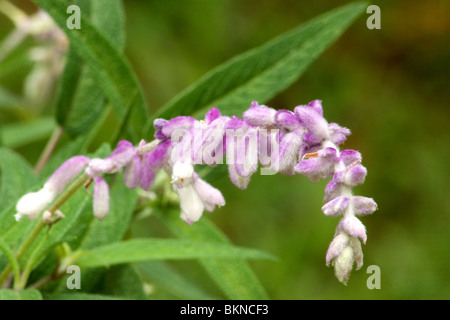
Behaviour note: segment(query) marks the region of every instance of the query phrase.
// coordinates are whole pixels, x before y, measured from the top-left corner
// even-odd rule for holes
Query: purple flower
[[[167,121],[163,126],[161,130],[161,132],[164,136],[168,138],[172,138],[172,135],[175,130],[189,130],[194,126],[194,122],[198,121],[191,117],[187,116],[179,116]]]
[[[124,183],[128,188],[132,189],[137,187],[140,183],[141,178],[142,174],[142,169],[141,158],[139,155],[135,154],[132,159],[128,164],[126,167],[124,175]]]
[[[37,217],[37,215],[45,209],[84,169],[88,163],[90,159],[83,156],[74,156],[63,163],[52,175],[46,182],[40,191],[28,193],[21,197],[16,205],[16,212],[15,217],[18,222],[23,216],[27,216],[31,220]]]
[[[206,124],[210,124],[215,120],[221,117],[222,116],[220,110],[216,108],[212,108],[206,113],[205,118],[205,120]]]
[[[360,196],[355,196],[353,197],[352,198],[352,203],[355,213],[359,215],[363,215],[370,214],[377,210],[378,208],[377,203],[371,198],[364,197]]]
[[[298,121],[293,112],[286,110],[279,110],[275,115],[275,126],[276,126],[281,129],[289,131],[293,131],[302,128],[299,121]]]
[[[322,140],[329,139],[328,125],[327,121],[323,117],[321,113],[320,114],[321,106],[319,109],[318,103],[313,103],[312,106],[308,105],[309,106],[298,106],[294,109],[294,113],[297,119],[303,127],[304,127],[316,137]]]
[[[326,203],[322,208],[323,213],[328,216],[335,216],[343,214],[343,212],[347,209],[349,202],[349,197],[341,196],[340,196]]]
[[[343,233],[339,233],[333,240],[330,244],[326,255],[326,264],[328,267],[332,260],[339,256],[346,247],[348,246],[349,242],[349,238],[347,234]]]
[[[351,236],[356,238],[360,238],[363,242],[364,243],[366,243],[367,238],[365,226],[363,225],[359,219],[354,216],[347,216],[349,217],[345,217],[340,221],[338,226],[339,230],[343,231],[350,235]]]
[[[302,159],[295,168],[295,171],[299,173],[307,176],[312,182],[316,182],[323,178],[327,178],[333,175],[334,171],[335,165],[338,159],[336,149],[329,147],[316,152],[305,154]]]
[[[238,187],[242,189],[246,188],[250,179],[250,176],[257,170],[258,162],[258,129],[249,127],[245,121],[232,116],[225,126],[226,138],[226,159],[229,169],[230,180]]]
[[[346,128],[342,127],[335,123],[329,123],[328,128],[330,139],[335,145],[339,145],[345,142],[347,136],[350,135],[350,130]]]
[[[85,172],[91,177],[95,177],[105,173],[116,173],[128,164],[133,159],[136,154],[136,149],[129,141],[123,140],[118,142],[118,144],[115,150],[105,159],[95,158],[90,161],[88,166]]]
[[[340,151],[339,160],[343,162],[343,163],[346,167],[355,162],[356,161],[357,161],[361,162],[362,158],[360,153],[354,150],[348,149]]]
[[[164,125],[169,121],[161,118],[158,118],[154,120],[153,125],[155,129],[155,136],[154,134],[155,139],[164,140],[171,137],[166,137],[162,132],[162,127],[163,129]]]
[[[51,176],[44,185],[44,188],[51,190],[57,195],[61,193],[84,169],[87,165],[90,160],[88,157],[82,156],[74,156],[63,163]]]
[[[164,165],[169,157],[170,152],[172,144],[171,140],[165,140],[167,141],[160,142],[154,150],[150,153],[144,155],[141,161],[141,169],[140,184],[141,188],[145,190],[149,190],[153,185],[156,175],[157,171],[161,169]]]
[[[299,150],[301,146],[301,136],[303,133],[303,129],[298,129],[298,130],[284,134],[281,140],[279,147],[279,173],[286,175],[295,175],[295,166],[298,162],[298,158]]]
[[[276,110],[275,110],[264,105],[259,105],[257,101],[253,101],[249,109],[243,113],[243,120],[249,124],[253,126],[267,127],[273,125],[275,121]]]

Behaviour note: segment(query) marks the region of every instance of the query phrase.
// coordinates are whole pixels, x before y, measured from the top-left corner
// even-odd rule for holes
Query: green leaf
[[[72,45],[68,52],[66,65],[58,87],[56,102],[56,116],[60,125],[65,128],[66,132],[72,136],[76,136],[88,130],[98,121],[102,119],[100,116],[106,107],[105,102],[105,98],[100,89],[93,69],[86,66],[75,51]],[[123,7],[120,0],[95,0],[84,4],[81,9],[83,13],[90,12],[90,18],[94,26],[98,28],[98,31],[110,41],[119,51],[123,51],[125,36]]]
[[[15,123],[10,124],[2,126],[0,133],[0,140],[4,146],[11,148],[15,148],[23,146],[49,137],[56,127],[56,124],[53,118],[45,117],[31,121]]]
[[[17,291],[9,289],[0,289],[0,300],[42,300],[42,296],[40,292],[38,290],[34,289],[30,289],[19,291]]]
[[[91,267],[106,266],[125,263],[152,260],[181,259],[216,258],[225,259],[274,259],[271,255],[256,250],[240,248],[225,244],[202,242],[186,240],[168,239],[133,239],[126,241],[116,243],[95,248],[87,252],[75,262],[81,267]]]
[[[82,61],[71,45],[67,52],[65,66],[57,85],[55,103],[56,119],[59,125],[66,129],[69,117],[73,109],[72,105],[77,91],[78,85],[81,80]]]
[[[19,97],[0,86],[0,110],[3,109],[15,109],[20,103],[21,102]]]
[[[0,234],[15,221],[13,214],[8,215],[10,208],[15,206],[16,201],[24,194],[34,187],[37,183],[37,179],[31,167],[25,159],[13,151],[5,148],[0,148],[0,230]]]
[[[94,26],[98,28],[98,29],[119,51],[123,51],[125,44],[125,14],[122,2],[121,0],[97,0],[93,1],[90,1],[91,8],[90,13],[90,17]]]
[[[167,263],[163,261],[147,261],[136,264],[143,280],[150,283],[158,288],[167,292],[179,299],[194,300],[208,300],[217,299],[219,298],[207,292],[197,284],[183,276]]]
[[[118,181],[111,187],[110,194],[110,211],[107,218],[101,221],[93,219],[89,226],[89,228],[83,239],[81,246],[82,249],[89,249],[119,241],[123,238],[128,227],[137,201],[137,192],[128,188],[125,185],[122,181]],[[117,176],[118,180],[123,180],[123,175]]]
[[[140,277],[134,265],[123,265],[113,266],[106,274],[104,279],[103,288],[103,292],[108,295],[125,297],[127,298],[139,300],[146,300],[147,296],[144,291],[142,282]]]
[[[148,111],[142,92],[129,64],[122,53],[116,48],[113,43],[106,38],[85,15],[81,14],[81,29],[76,29],[70,30],[66,28],[67,13],[66,14],[67,4],[65,1],[55,0],[36,0],[36,3],[49,13],[55,21],[66,33],[71,43],[78,54],[84,61],[92,71],[100,88],[113,107],[118,117],[121,118],[126,114],[126,108],[130,100],[136,95],[136,98],[130,118],[131,124],[128,129],[129,133],[134,140],[140,139],[142,135]]]
[[[248,107],[253,100],[263,103],[292,84],[321,53],[337,39],[356,17],[362,13],[367,6],[365,3],[353,3],[324,14],[276,38],[257,48],[253,49],[233,58],[206,74],[157,111],[153,118],[170,118],[176,115],[190,115],[196,113],[203,113],[211,107],[218,107],[225,115],[239,114]]]
[[[45,294],[44,296],[45,300],[126,300],[126,298],[122,297],[110,296],[93,294],[77,293],[60,293],[56,294]]]
[[[247,299],[268,299],[266,292],[256,276],[243,258],[236,257],[235,259],[226,260],[222,259],[201,259],[200,263],[219,287],[228,299],[234,299],[238,300]],[[170,211],[163,214],[155,210],[156,216],[165,223],[168,228],[177,236],[184,239],[190,239],[196,241],[205,241],[216,244],[229,245],[230,241],[218,228],[204,217],[190,227],[178,217],[180,211],[174,210]]]

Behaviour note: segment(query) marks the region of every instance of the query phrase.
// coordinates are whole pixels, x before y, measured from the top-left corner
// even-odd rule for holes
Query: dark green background
[[[365,256],[363,269],[353,272],[347,287],[338,282],[331,269],[325,266],[325,254],[339,218],[324,217],[320,210],[326,181],[313,184],[304,176],[287,177],[254,175],[247,190],[242,191],[233,186],[226,177],[210,183],[222,190],[227,202],[226,206],[208,215],[236,244],[265,250],[279,257],[277,262],[259,261],[250,263],[273,299],[450,299],[450,267],[449,230],[450,224],[449,177],[449,140],[450,2],[443,1],[375,1],[381,8],[381,30],[368,30],[365,24],[369,14],[362,15],[340,39],[331,47],[288,89],[267,103],[271,107],[289,109],[317,98],[323,100],[324,114],[328,121],[350,128],[352,133],[343,147],[360,150],[368,173],[365,184],[354,189],[356,194],[373,197],[380,208],[375,214],[361,218],[367,228],[368,240],[363,249]],[[212,68],[237,54],[254,47],[322,13],[347,2],[343,1],[179,0],[149,1],[126,0],[127,30],[126,53],[138,77],[152,113],[176,94]],[[48,107],[38,113],[19,113],[0,107],[0,126],[52,113]],[[0,77],[0,86],[21,95],[21,83],[29,67],[23,66],[12,76]],[[378,265],[381,270],[381,290],[369,290],[366,286],[368,265]],[[17,149],[33,163],[46,140]],[[152,218],[144,220],[149,226],[135,226],[134,232],[153,234],[159,226]],[[0,40],[12,29],[11,22],[0,16]],[[187,270],[196,281],[203,281],[203,274]],[[31,12],[34,8],[26,1],[15,1]],[[175,264],[185,269],[195,269],[195,264]]]

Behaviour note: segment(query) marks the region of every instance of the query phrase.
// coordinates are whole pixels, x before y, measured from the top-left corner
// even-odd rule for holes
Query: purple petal
[[[257,170],[258,164],[258,151],[257,130],[248,130],[245,134],[237,139],[236,148],[235,168],[237,173],[242,176],[248,176],[252,174]]]
[[[356,214],[363,215],[370,214],[377,210],[377,203],[371,198],[364,197],[360,196],[354,196],[352,199],[352,203]]]
[[[322,208],[323,213],[328,216],[337,216],[343,213],[347,207],[349,202],[349,198],[348,197],[340,196],[326,203]]]
[[[280,136],[281,134],[280,130],[276,129],[270,129],[270,130],[261,127],[258,131],[258,159],[260,163],[263,167],[272,167],[277,172],[279,168],[279,154],[280,156],[279,148],[279,144],[281,140]]]
[[[334,144],[339,145],[345,142],[347,136],[351,133],[349,129],[342,127],[335,123],[330,123],[328,126],[329,133],[330,135],[330,139]]]
[[[170,120],[165,124],[164,125],[161,130],[162,134],[166,137],[172,137],[172,133],[176,130],[187,130],[191,129],[196,121],[194,118],[187,116],[179,116]]]
[[[300,124],[316,136],[321,139],[328,139],[329,136],[328,131],[328,124],[326,120],[316,111],[312,107],[304,106],[299,106],[294,109],[294,113]]]
[[[88,157],[82,156],[74,156],[63,163],[52,175],[45,184],[46,188],[53,190],[56,194],[60,194],[64,190],[66,186],[74,180],[84,169],[88,164],[90,160]]]
[[[358,165],[353,165],[347,168],[346,169],[345,177],[344,178],[344,183],[345,183],[350,186],[355,186],[363,183],[367,174],[367,169],[363,166],[360,164],[356,164]]]
[[[104,172],[107,173],[113,173],[117,172],[131,161],[136,153],[136,149],[129,141],[123,140],[118,143],[116,148],[111,155],[105,158],[111,161],[113,167],[110,172]]]
[[[93,208],[94,215],[97,219],[102,220],[108,216],[109,210],[109,203],[110,199],[109,192],[109,186],[103,178],[99,177],[95,177],[94,180]]]
[[[324,202],[328,202],[339,196],[340,196],[341,192],[342,184],[338,182],[335,178],[336,174],[335,175],[331,181],[326,185],[325,191]]]
[[[356,161],[361,161],[361,154],[355,150],[347,149],[340,152],[339,160],[343,162],[346,167],[355,162]]]
[[[274,124],[275,118],[276,110],[263,105],[259,105],[258,103],[254,101],[249,109],[243,113],[243,119],[249,124],[255,126],[270,126]]]
[[[136,154],[127,166],[124,175],[124,183],[128,188],[133,189],[137,187],[139,185],[141,177],[142,167],[141,162],[141,158]]]
[[[280,110],[276,113],[275,118],[275,124],[277,127],[291,131],[293,131],[300,128],[301,127],[299,122],[293,113],[293,112],[286,110]]]
[[[161,142],[157,145],[157,146],[154,151],[150,153],[147,159],[149,166],[150,166],[156,170],[158,170],[162,168],[164,164],[167,160],[170,154],[170,150],[172,145],[172,141],[168,140]]]
[[[346,232],[350,235],[354,237],[359,238],[364,242],[362,243],[366,243],[367,238],[365,226],[363,225],[359,219],[353,216],[342,218],[339,224],[340,231],[341,230]]]
[[[298,161],[298,157],[299,149],[301,145],[301,138],[302,130],[298,130],[296,131],[287,133],[283,137],[280,143],[279,151],[280,155],[279,156],[280,160],[279,167],[279,173],[286,175],[294,175],[295,173],[294,167]]]
[[[155,129],[155,138],[157,139],[164,140],[168,138],[170,138],[170,136],[166,136],[162,133],[162,129],[164,126],[168,121],[168,120],[160,118],[158,118],[154,120],[153,125]]]
[[[234,185],[241,189],[246,189],[250,181],[250,176],[248,176],[244,177],[239,175],[236,171],[234,164],[229,164],[228,167],[229,171],[229,175],[230,179]]]
[[[202,138],[201,145],[198,146],[194,156],[200,157],[202,164],[215,165],[223,162],[223,151],[224,147],[223,145],[225,130],[224,128],[226,123],[229,121],[230,117],[219,117],[210,123],[205,130],[202,131]]]
[[[221,117],[221,113],[219,109],[214,107],[213,107],[206,113],[205,117],[205,121],[208,125],[209,124],[220,117]]]
[[[148,160],[149,155],[145,155],[142,164],[141,173],[140,186],[141,188],[147,191],[152,187],[156,176],[156,172],[153,168],[148,165],[147,165],[149,161]]]
[[[322,100],[314,100],[309,103],[308,102],[308,106],[314,109],[319,115],[323,116]]]
[[[339,233],[333,240],[330,244],[326,255],[326,265],[329,266],[330,262],[334,259],[339,256],[344,249],[344,248],[348,246],[349,240],[348,236],[343,233]]]
[[[314,157],[309,158],[305,160],[300,161],[295,168],[296,172],[307,176],[312,182],[316,182],[323,178],[327,178],[334,174],[334,166],[337,159],[336,155],[337,151],[333,148],[326,148],[317,152],[317,154],[314,153]],[[304,157],[308,156],[310,154],[306,154]]]
[[[354,255],[354,259],[356,263],[356,269],[358,270],[362,267],[363,263],[363,254],[360,241],[356,238],[351,238],[350,241],[350,246],[352,247]]]
[[[225,130],[230,130],[247,129],[248,126],[244,120],[240,119],[236,116],[232,116],[229,121],[225,124]]]

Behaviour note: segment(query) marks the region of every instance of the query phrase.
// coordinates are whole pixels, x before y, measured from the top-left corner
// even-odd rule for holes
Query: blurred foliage
[[[210,182],[222,191],[227,201],[226,206],[208,215],[236,245],[264,250],[279,257],[278,261],[254,261],[250,263],[272,299],[450,299],[450,204],[447,200],[450,152],[450,132],[446,126],[450,115],[448,104],[450,97],[450,2],[434,0],[425,2],[395,1],[372,1],[381,7],[381,30],[366,29],[367,14],[361,17],[288,89],[271,100],[269,106],[289,109],[317,98],[323,100],[325,118],[351,129],[352,134],[343,147],[359,150],[369,172],[364,185],[355,189],[356,193],[374,198],[380,208],[375,214],[362,219],[368,230],[368,242],[363,248],[365,259],[362,269],[353,273],[346,288],[335,279],[332,268],[325,267],[325,254],[338,219],[323,216],[320,209],[326,181],[314,184],[301,176],[292,177],[255,175],[246,191],[237,190],[225,177]],[[148,1],[126,0],[126,44],[125,51],[144,91],[150,114],[213,67],[244,51],[259,45],[307,20],[346,2],[326,0],[319,1],[219,0],[158,0]],[[31,66],[13,62],[31,44],[28,40],[9,58],[7,67],[0,65],[0,88],[9,92],[0,96],[0,128],[43,119],[54,113],[51,107],[33,108],[16,99],[22,94],[23,81]],[[132,234],[136,236],[164,235],[164,227],[151,216],[133,224]],[[171,266],[186,273],[201,286],[210,286],[194,262],[173,262]],[[34,143],[17,147],[17,151],[34,164],[48,136]],[[381,269],[381,290],[369,290],[366,286],[368,265],[378,265]],[[0,40],[12,29],[12,24],[1,15],[0,22]],[[15,3],[30,12],[36,9],[34,5],[24,0]],[[155,297],[172,298],[157,289]],[[15,103],[4,103],[4,98]]]

